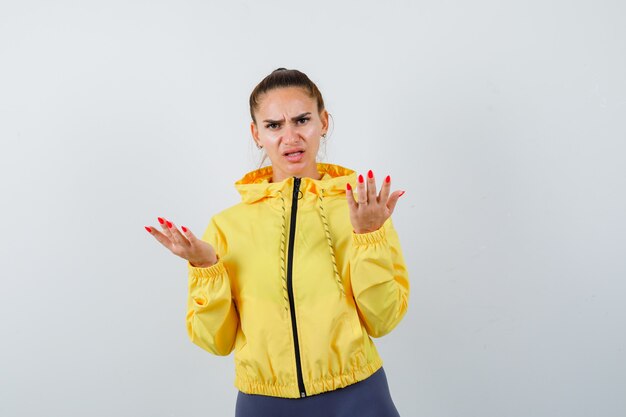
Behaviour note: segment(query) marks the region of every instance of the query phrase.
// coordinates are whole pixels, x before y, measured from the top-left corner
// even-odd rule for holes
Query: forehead
[[[299,113],[307,111],[315,112],[316,102],[314,98],[310,97],[305,89],[298,87],[284,87],[271,90],[263,94],[260,98],[258,110],[259,115],[270,115],[274,113]]]

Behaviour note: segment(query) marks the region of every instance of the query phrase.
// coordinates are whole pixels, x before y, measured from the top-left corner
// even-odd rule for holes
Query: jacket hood
[[[235,182],[235,187],[240,194],[243,203],[251,204],[264,198],[273,197],[278,197],[281,193],[289,195],[288,190],[292,189],[293,177],[289,177],[279,182],[275,183],[270,182],[273,174],[273,169],[271,165],[251,171],[246,174],[239,180]],[[350,182],[353,186],[356,182],[356,172],[348,168],[334,164],[317,162],[317,170],[323,176],[318,180],[307,177],[303,177],[301,182],[300,189],[303,192],[311,192],[319,195],[323,189],[324,196],[329,196],[345,193],[346,183]]]

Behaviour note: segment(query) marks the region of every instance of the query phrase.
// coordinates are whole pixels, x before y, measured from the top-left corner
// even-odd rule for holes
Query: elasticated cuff
[[[219,258],[217,263],[209,267],[201,268],[203,267],[195,267],[191,265],[189,261],[187,263],[190,277],[197,278],[215,278],[226,272],[223,262]]]
[[[358,234],[353,231],[352,236],[353,243],[358,246],[359,245],[365,245],[377,243],[383,241],[385,238],[385,230],[383,225],[378,230],[371,232]]]

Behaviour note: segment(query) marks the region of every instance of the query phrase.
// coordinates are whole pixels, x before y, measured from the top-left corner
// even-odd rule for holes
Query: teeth
[[[292,156],[302,153],[302,151],[299,151],[297,152],[286,154],[288,156]]]

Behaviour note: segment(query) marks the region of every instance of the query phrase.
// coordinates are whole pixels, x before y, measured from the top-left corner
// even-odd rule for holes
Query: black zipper
[[[306,393],[302,374],[300,354],[295,313],[292,279],[293,256],[295,235],[297,208],[299,189],[301,178],[294,177],[294,185],[292,197],[292,201],[290,227],[288,254],[287,277],[287,282],[288,294],[290,305],[291,319],[294,343],[298,384],[300,393],[300,397],[306,397]]]

